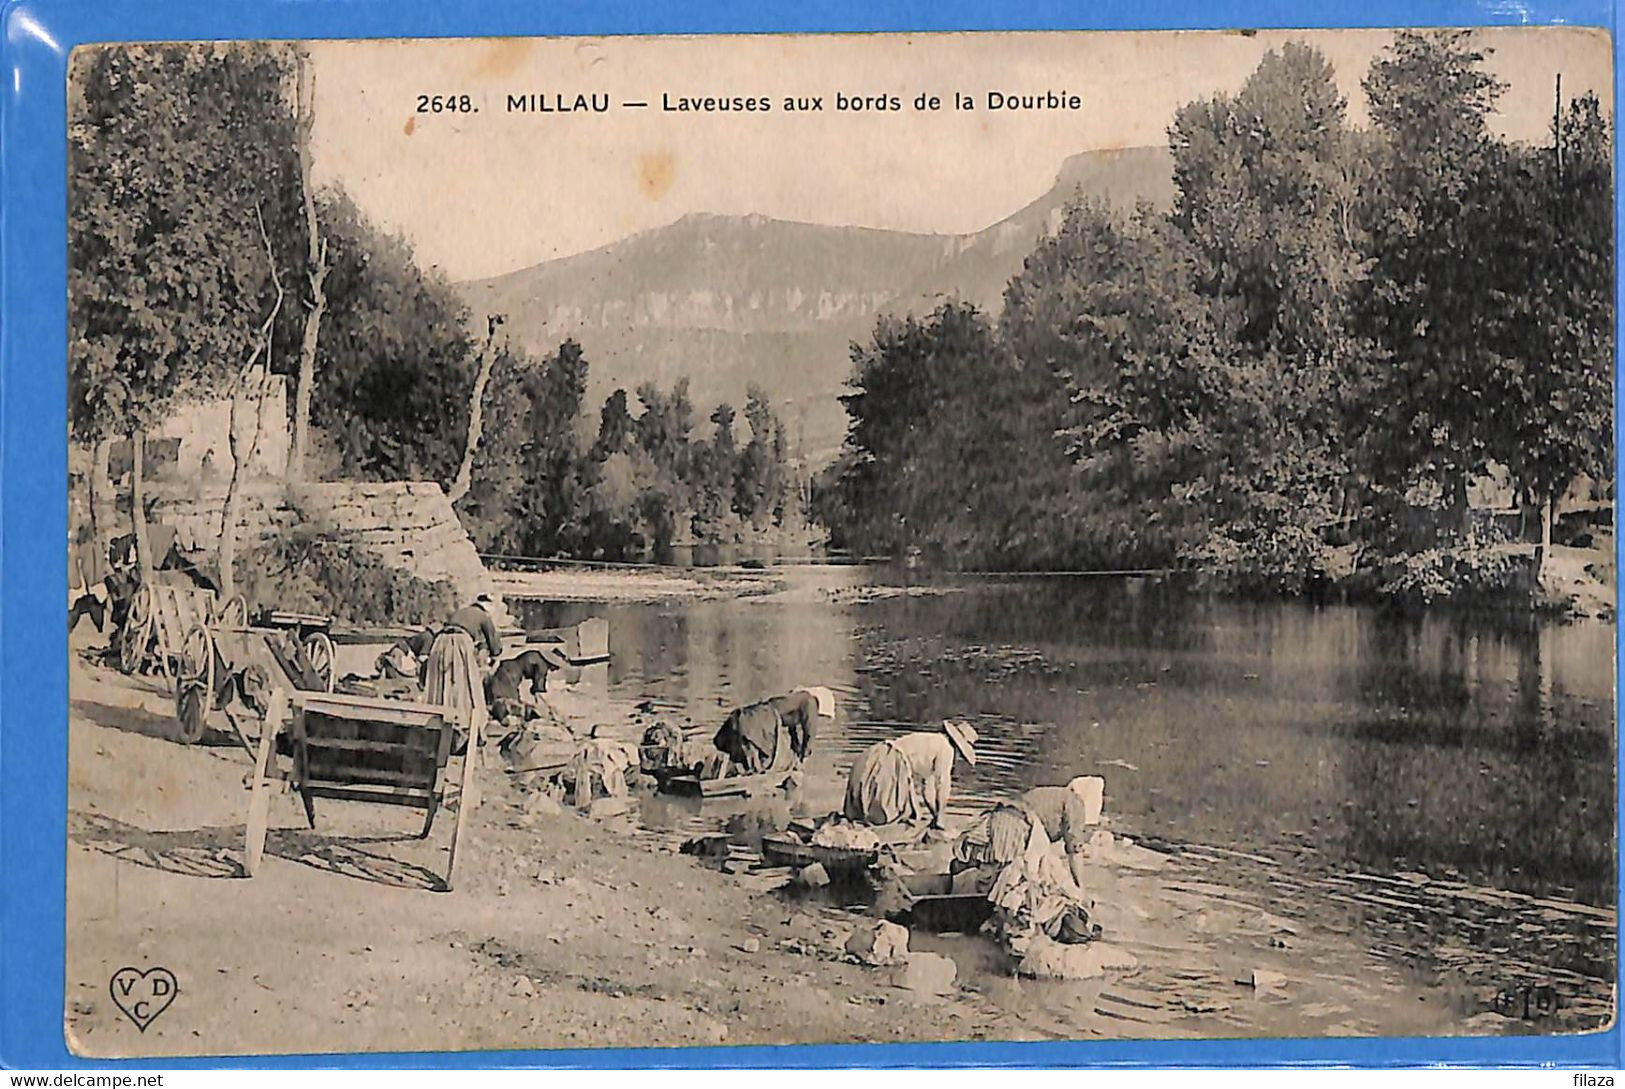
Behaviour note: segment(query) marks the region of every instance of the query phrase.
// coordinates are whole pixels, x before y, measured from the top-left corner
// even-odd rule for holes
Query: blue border
[[[0,0],[4,64],[0,76],[0,648],[0,955],[0,1067],[30,1069],[489,1067],[1060,1066],[1622,1066],[1621,1030],[1564,1038],[1288,1040],[814,1046],[309,1056],[115,1062],[81,1060],[67,1052],[63,1035],[65,842],[67,803],[65,618],[61,595],[65,584],[66,428],[65,87],[68,52],[78,43],[125,40],[852,31],[1285,28],[1565,24],[1615,28],[1615,5],[1609,0],[1483,0],[1107,0],[1082,4],[1035,0],[1005,6],[962,0],[769,4],[740,0],[705,0],[682,11],[662,1],[533,5],[507,0],[218,0],[212,3]],[[1616,107],[1625,97],[1616,38]],[[1616,459],[1624,431],[1616,411]]]

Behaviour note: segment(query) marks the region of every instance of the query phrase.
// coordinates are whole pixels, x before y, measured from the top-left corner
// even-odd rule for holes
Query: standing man
[[[951,794],[951,773],[956,754],[974,767],[976,732],[967,722],[945,720],[942,733],[918,732],[871,745],[851,769],[843,810],[847,819],[877,825],[928,820],[931,828],[941,829],[943,814]]]

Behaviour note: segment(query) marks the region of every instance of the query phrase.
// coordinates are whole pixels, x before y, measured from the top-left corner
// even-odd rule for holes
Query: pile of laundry
[[[875,850],[881,846],[881,839],[872,828],[867,825],[845,819],[837,815],[820,825],[811,835],[810,842],[815,846],[864,850]]]
[[[586,808],[601,800],[627,798],[631,794],[629,779],[639,772],[639,747],[605,736],[595,727],[587,738],[578,738],[562,728],[541,726],[527,729],[522,738],[504,751],[512,766],[524,768],[523,785],[529,790],[547,794],[560,803]]]

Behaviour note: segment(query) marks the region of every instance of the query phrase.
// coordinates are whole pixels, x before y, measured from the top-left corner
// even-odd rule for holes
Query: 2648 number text
[[[437,95],[419,94],[417,98],[417,113],[469,113],[478,112],[478,107],[473,103],[470,94]]]

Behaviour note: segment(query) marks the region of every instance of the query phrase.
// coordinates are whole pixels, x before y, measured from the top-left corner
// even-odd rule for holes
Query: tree
[[[734,429],[736,411],[730,403],[720,403],[709,418],[713,428],[711,439],[694,443],[689,455],[689,478],[687,491],[692,494],[693,530],[697,538],[704,539],[731,531],[727,521],[732,507],[739,456]]]
[[[751,521],[771,513],[778,504],[783,484],[783,461],[774,457],[773,434],[779,423],[766,392],[754,384],[747,388],[746,418],[751,432],[750,440],[739,457],[733,485],[733,509],[741,518]]]
[[[525,460],[530,413],[526,380],[542,364],[505,341],[491,347],[491,363],[480,442],[475,453],[470,488],[458,505],[459,516],[482,551],[506,554],[524,554],[524,528],[528,521],[529,485]]]
[[[544,556],[570,552],[579,544],[584,504],[583,454],[578,428],[589,368],[578,343],[567,339],[542,365],[525,376],[524,389],[530,412],[526,430],[525,464],[527,525],[525,535],[527,554]]]
[[[1351,217],[1356,147],[1345,125],[1345,102],[1337,90],[1333,70],[1319,51],[1296,41],[1267,53],[1234,100],[1222,94],[1181,107],[1170,130],[1177,197],[1172,221],[1193,245],[1197,290],[1219,301],[1220,335],[1256,357],[1273,350],[1284,363],[1315,367],[1340,336],[1347,285],[1360,274]]]
[[[616,389],[605,402],[601,410],[598,433],[592,449],[593,460],[602,461],[616,453],[624,452],[632,438],[633,422],[629,409],[627,392],[623,389]]]
[[[271,244],[261,221],[260,226],[276,296],[271,312],[260,328],[261,340],[232,384],[228,422],[228,442],[232,465],[227,491],[222,506],[218,553],[221,597],[228,600],[236,595],[236,553],[241,515],[241,489],[245,470],[257,460],[262,437],[263,405],[271,376],[269,370],[273,356],[275,327],[284,299],[280,277],[276,271]],[[246,423],[243,418],[246,412],[252,415]]]
[[[1362,218],[1370,240],[1371,272],[1356,300],[1360,329],[1373,348],[1360,381],[1362,395],[1351,407],[1368,473],[1395,498],[1420,481],[1442,485],[1446,509],[1465,520],[1467,481],[1485,469],[1497,406],[1493,398],[1496,366],[1484,340],[1488,311],[1497,304],[1484,279],[1493,239],[1482,234],[1496,185],[1493,173],[1504,166],[1487,123],[1503,85],[1481,67],[1485,58],[1467,31],[1402,32],[1373,64],[1363,85],[1379,141],[1371,189]]]
[[[1613,256],[1611,233],[1613,200],[1611,136],[1595,96],[1587,96],[1555,114],[1550,147],[1500,147],[1494,167],[1480,176],[1488,191],[1481,202],[1483,239],[1490,252],[1486,288],[1496,303],[1479,330],[1492,368],[1492,388],[1497,410],[1486,444],[1487,454],[1507,467],[1541,517],[1541,560],[1549,553],[1554,505],[1580,473],[1603,476],[1612,464]]]
[[[1057,501],[1081,534],[1083,562],[1111,567],[1164,566],[1203,540],[1235,477],[1224,461],[1233,451],[1217,422],[1234,417],[1231,385],[1215,350],[1219,337],[1213,306],[1194,291],[1199,255],[1176,227],[1144,211],[1127,221],[1105,205],[1085,201],[1069,208],[1057,232],[1043,240],[1006,291],[1003,330],[1015,354],[1035,375],[1053,375],[1060,391],[1034,394],[1032,417],[1048,421],[1076,466],[1067,476],[1049,477]]]
[[[1207,412],[1207,424],[1230,454],[1218,489],[1208,489],[1207,536],[1184,549],[1184,559],[1231,579],[1249,568],[1274,569],[1286,584],[1296,585],[1321,573],[1325,532],[1338,521],[1351,468],[1341,426],[1348,374],[1363,353],[1350,328],[1350,298],[1365,274],[1355,207],[1359,185],[1368,172],[1365,143],[1349,131],[1333,71],[1320,52],[1300,42],[1268,52],[1234,99],[1221,95],[1181,108],[1170,131],[1177,196],[1171,224],[1189,245],[1191,286],[1212,316],[1213,379],[1224,389],[1227,417]]]
[[[484,398],[494,363],[493,345],[496,331],[506,320],[503,315],[492,315],[487,318],[488,335],[479,355],[479,363],[469,401],[469,424],[463,457],[453,482],[447,493],[447,500],[455,504],[470,491],[473,463],[481,440]]]
[[[438,273],[420,270],[405,240],[374,228],[343,193],[329,193],[319,204],[330,264],[323,287],[328,301],[319,347],[311,422],[325,431],[336,450],[336,471],[346,478],[366,480],[435,480],[451,484],[464,451],[477,351],[466,306],[452,286]]]
[[[288,478],[297,481],[305,478],[315,361],[318,351],[321,323],[328,303],[324,288],[328,269],[327,240],[322,238],[312,171],[311,139],[314,122],[314,71],[303,46],[294,46],[296,76],[296,136],[300,188],[307,242],[307,276],[310,289],[298,367],[292,437],[289,454]]]
[[[70,432],[76,440],[100,444],[124,434],[132,441],[133,525],[143,566],[154,562],[146,539],[143,434],[179,400],[224,388],[259,342],[262,316],[273,311],[272,267],[288,262],[298,243],[292,111],[285,96],[286,60],[276,47],[235,44],[103,47],[76,54],[70,111],[69,158]],[[268,265],[255,223],[258,208],[276,257]]]
[[[1052,563],[1067,555],[1067,541],[1041,482],[1065,465],[1061,444],[1035,427],[1037,401],[1060,391],[1051,374],[1029,366],[1010,352],[995,328],[972,305],[949,302],[925,320],[881,318],[869,343],[853,346],[854,371],[844,403],[851,419],[835,498],[820,501],[825,514],[850,513],[850,521],[832,528],[843,545],[867,553],[897,553],[918,547],[949,567],[1006,569]]]
[[[689,380],[685,377],[676,383],[669,394],[662,393],[651,381],[639,385],[635,393],[645,409],[635,422],[634,431],[638,442],[658,466],[681,478],[687,475],[690,437],[693,427],[693,405],[689,398]]]

